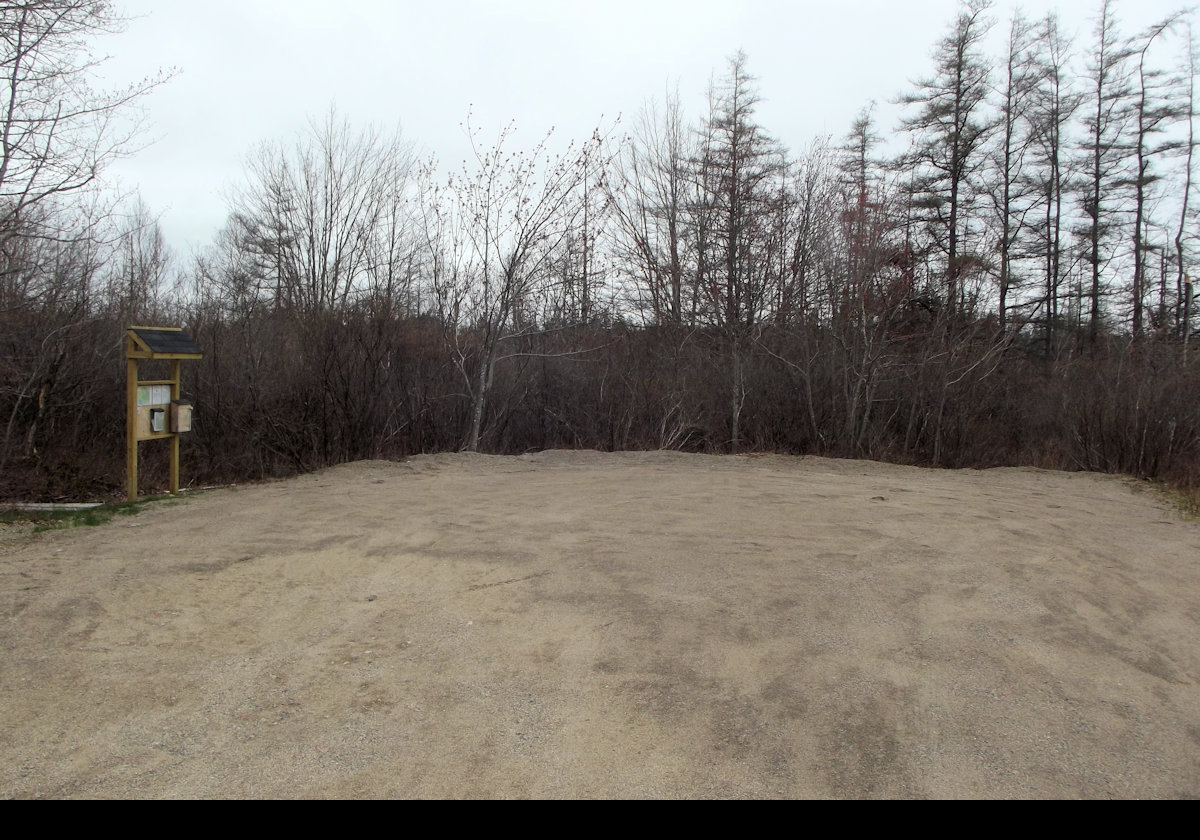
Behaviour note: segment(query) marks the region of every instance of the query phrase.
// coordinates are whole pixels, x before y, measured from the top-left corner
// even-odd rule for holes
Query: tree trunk
[[[740,417],[744,392],[744,372],[739,339],[735,336],[732,340],[732,372],[730,387],[731,447],[732,454],[738,454],[740,449]]]
[[[472,396],[471,417],[471,425],[466,450],[472,452],[478,452],[481,436],[483,419],[487,393],[491,385],[496,353],[496,349],[493,345],[487,352],[484,360],[480,367],[475,389]]]

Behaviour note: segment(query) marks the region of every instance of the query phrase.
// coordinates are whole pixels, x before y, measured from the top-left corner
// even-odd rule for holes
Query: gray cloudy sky
[[[517,124],[516,144],[528,149],[553,125],[559,138],[586,138],[595,126],[622,116],[627,128],[645,101],[677,83],[690,119],[703,113],[707,83],[737,48],[745,50],[764,99],[758,113],[763,125],[795,152],[821,134],[844,135],[855,113],[872,99],[880,102],[881,129],[892,129],[896,111],[886,103],[931,69],[930,53],[958,9],[957,0],[742,0],[606,0],[597,3],[566,0],[341,0],[117,0],[132,20],[124,34],[105,39],[98,49],[112,55],[104,75],[114,82],[126,82],[172,66],[180,73],[145,103],[156,142],[116,168],[124,188],[140,190],[179,256],[208,243],[225,220],[227,193],[242,176],[247,155],[263,141],[288,141],[332,106],[355,125],[397,126],[422,154],[435,154],[445,163],[461,160],[467,149],[461,124],[471,108],[475,124],[492,135],[510,120]],[[1088,43],[1099,0],[1001,2],[994,5],[997,42],[1014,7],[1035,18],[1054,8],[1079,45]],[[1180,5],[1168,0],[1126,0],[1116,6],[1123,31],[1131,34]]]

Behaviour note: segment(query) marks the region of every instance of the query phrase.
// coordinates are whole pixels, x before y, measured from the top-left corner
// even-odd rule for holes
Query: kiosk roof
[[[200,358],[204,353],[188,335],[178,328],[131,327],[129,331],[137,343],[156,358]]]

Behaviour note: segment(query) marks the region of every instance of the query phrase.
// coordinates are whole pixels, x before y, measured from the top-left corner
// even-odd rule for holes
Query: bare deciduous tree
[[[520,337],[533,334],[543,326],[541,316],[551,290],[555,257],[568,237],[577,232],[582,210],[580,188],[590,173],[586,152],[573,145],[557,156],[551,150],[549,133],[529,152],[510,152],[506,146],[514,130],[511,125],[502,131],[494,144],[487,146],[467,121],[475,159],[447,177],[440,174],[432,161],[425,163],[420,176],[419,207],[423,223],[432,294],[471,404],[464,448],[477,452],[483,434],[485,411],[497,363],[504,357],[503,348]],[[600,143],[599,133],[587,142]]]
[[[249,183],[242,187],[235,201],[234,221],[249,248],[257,252],[263,275],[264,291],[277,307],[307,313],[334,311],[346,307],[375,287],[394,288],[403,263],[402,218],[410,165],[410,152],[398,133],[385,134],[375,129],[357,131],[331,110],[321,123],[313,123],[291,148],[278,144],[263,144],[249,162]]]
[[[104,60],[91,53],[91,41],[97,34],[119,31],[124,19],[109,0],[43,0],[39,2],[0,2],[0,235],[6,243],[14,236],[63,236],[53,214],[30,211],[93,185],[105,165],[133,150],[140,124],[136,104],[169,76],[161,73],[116,91],[98,92],[87,83],[92,72]]]
[[[95,362],[105,356],[107,345],[98,348],[89,327],[98,317],[97,282],[101,263],[107,260],[111,199],[102,194],[99,178],[107,164],[134,151],[140,123],[138,102],[170,75],[164,72],[115,91],[96,91],[91,84],[93,72],[104,61],[92,52],[93,38],[120,30],[125,19],[109,0],[0,1],[0,334],[5,340],[0,356],[0,404],[6,419],[0,446],[0,472],[14,455],[19,438],[23,455],[36,460],[40,432],[55,415],[60,399],[79,405],[80,394],[97,385]],[[62,396],[77,384],[81,388],[70,397]]]
[[[630,298],[633,306],[651,323],[663,325],[690,322],[694,317],[695,288],[686,289],[695,272],[686,265],[688,256],[685,238],[688,203],[688,164],[695,156],[691,134],[685,126],[678,92],[669,95],[661,106],[651,102],[643,111],[633,134],[623,146],[620,164],[612,183],[612,206],[616,222],[614,239],[619,257],[632,286]]]

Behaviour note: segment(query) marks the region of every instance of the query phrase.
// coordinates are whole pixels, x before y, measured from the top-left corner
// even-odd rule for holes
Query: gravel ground
[[[204,492],[93,528],[0,535],[0,795],[8,798],[345,797],[1192,797],[1200,794],[1200,527],[1126,479],[1031,470],[933,471],[856,461],[637,453],[554,452],[511,458],[463,454],[352,464],[285,481]]]

